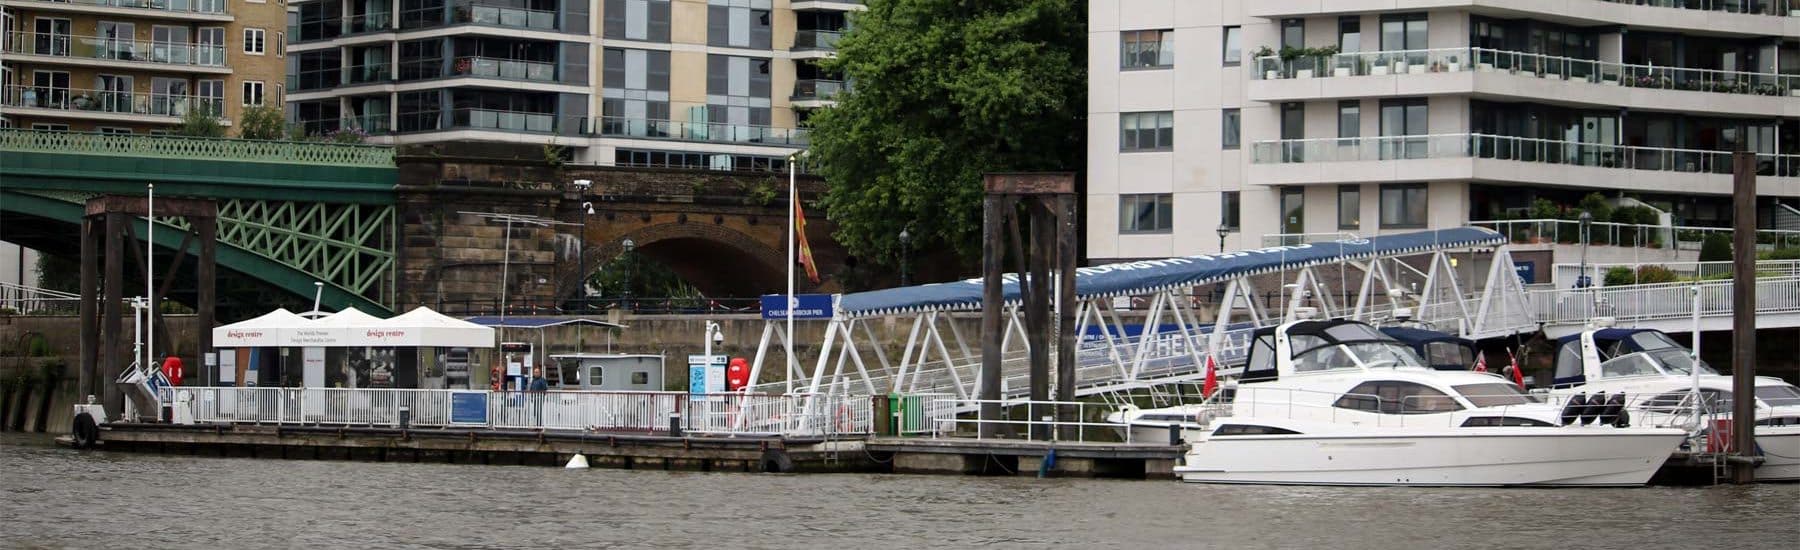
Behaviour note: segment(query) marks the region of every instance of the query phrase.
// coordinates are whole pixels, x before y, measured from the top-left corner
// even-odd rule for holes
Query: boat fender
[[[1571,426],[1577,424],[1581,413],[1585,408],[1587,401],[1585,393],[1579,393],[1570,397],[1560,415],[1560,418],[1563,426]]]
[[[790,457],[782,449],[768,449],[763,452],[760,462],[761,464],[761,470],[766,473],[788,473],[792,471],[794,466]]]
[[[1595,394],[1588,396],[1588,406],[1582,406],[1582,410],[1580,410],[1580,423],[1583,426],[1588,426],[1589,422],[1598,421],[1601,412],[1606,412],[1606,392],[1595,392]]]
[[[1040,462],[1038,473],[1038,478],[1045,478],[1054,467],[1056,460],[1056,449],[1053,447],[1047,450],[1043,458]]]
[[[76,448],[92,448],[99,440],[99,428],[92,415],[84,411],[76,415],[73,420],[73,427],[72,434]]]
[[[1625,399],[1626,395],[1623,391],[1612,395],[1606,402],[1600,416],[1599,422],[1604,425],[1611,425],[1617,427],[1625,405]]]
[[[589,462],[585,456],[580,453],[575,453],[565,466],[565,469],[586,469],[590,467]]]

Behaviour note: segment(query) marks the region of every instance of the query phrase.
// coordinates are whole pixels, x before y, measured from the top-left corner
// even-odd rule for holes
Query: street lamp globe
[[[631,238],[627,238],[622,241],[621,245],[624,252],[628,253],[632,252],[635,246],[635,242]]]

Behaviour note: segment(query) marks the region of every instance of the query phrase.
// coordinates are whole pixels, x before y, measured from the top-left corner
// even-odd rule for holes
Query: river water
[[[592,469],[205,458],[77,451],[53,447],[45,436],[0,435],[0,547],[103,548],[258,548],[262,547],[477,548],[556,547],[593,548],[957,548],[970,547],[1171,548],[1230,547],[1431,548],[1795,548],[1800,542],[1800,485],[1688,488],[1592,489],[1446,489],[1201,486],[1174,482],[874,475],[720,474]]]

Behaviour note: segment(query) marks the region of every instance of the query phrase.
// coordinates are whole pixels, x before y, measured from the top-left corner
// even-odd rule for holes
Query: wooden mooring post
[[[1756,309],[1756,157],[1752,152],[1738,151],[1733,156],[1734,209],[1733,286],[1733,381],[1732,441],[1735,451],[1733,481],[1740,484],[1753,482],[1755,463],[1746,459],[1756,450],[1754,434],[1755,418]]]
[[[1029,360],[1029,397],[1034,402],[1050,401],[1052,341],[1059,347],[1056,354],[1057,401],[1072,401],[1074,376],[1073,327],[1076,236],[1075,176],[1071,173],[998,173],[985,175],[983,262],[984,280],[982,327],[982,361],[979,376],[980,419],[1001,419],[1001,344],[1005,336],[1003,279],[1004,257],[1010,249],[1018,268],[1019,299],[1024,316]],[[1053,410],[1027,407],[1028,419],[1035,421],[1052,414],[1061,422],[1074,421],[1078,410],[1064,405]],[[999,437],[1002,425],[983,422],[978,426],[983,437]],[[1032,439],[1050,439],[1049,426],[1039,426]],[[1057,327],[1052,327],[1052,306],[1060,307]]]

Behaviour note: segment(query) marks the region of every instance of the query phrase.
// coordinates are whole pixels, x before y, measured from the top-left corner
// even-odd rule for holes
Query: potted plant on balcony
[[[1261,47],[1252,54],[1252,58],[1259,68],[1264,72],[1263,77],[1266,81],[1279,78],[1279,73],[1272,65],[1266,65],[1268,58],[1275,55],[1274,51],[1267,45]]]

